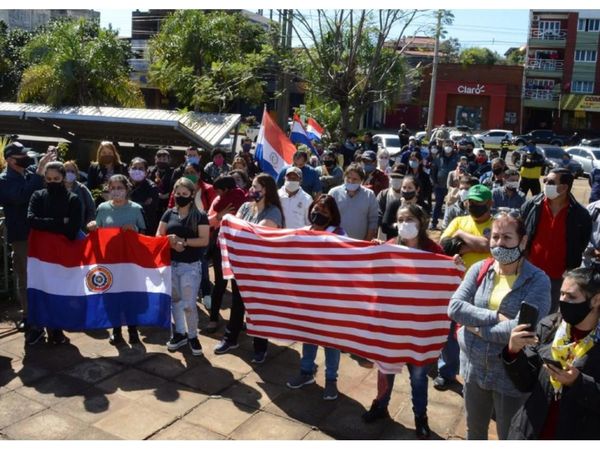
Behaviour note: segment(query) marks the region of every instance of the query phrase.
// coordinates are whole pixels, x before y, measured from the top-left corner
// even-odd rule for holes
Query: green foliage
[[[178,10],[167,18],[163,23],[160,31],[150,42],[150,82],[155,84],[163,93],[172,92],[182,105],[197,110],[226,110],[231,103],[239,99],[245,100],[252,104],[259,105],[263,99],[265,83],[258,74],[272,54],[272,48],[269,44],[269,36],[261,27],[251,22],[238,12],[190,10]]]
[[[525,49],[524,47],[522,48],[513,50],[513,51],[509,53],[506,59],[506,64],[511,65],[524,65],[525,61]]]
[[[493,52],[487,48],[474,47],[468,48],[460,52],[459,58],[459,62],[464,65],[481,64],[485,64],[490,65],[497,64],[501,59],[497,52]]]
[[[130,79],[128,60],[131,56],[130,44],[118,38],[116,30],[100,28],[99,22],[81,19],[76,21],[66,20],[53,22],[30,41],[24,48],[24,59],[31,65],[24,71],[17,99],[22,102],[41,103],[56,106],[81,106],[85,105],[106,106],[144,107],[141,91]]]
[[[32,37],[33,33],[18,29],[9,30],[4,22],[0,20],[0,101],[16,101],[19,84],[21,80],[23,72],[26,68],[26,64],[23,58],[23,49]]]
[[[445,41],[440,43],[439,51],[440,53],[440,63],[455,63],[459,62],[460,44],[457,38],[450,38]]]

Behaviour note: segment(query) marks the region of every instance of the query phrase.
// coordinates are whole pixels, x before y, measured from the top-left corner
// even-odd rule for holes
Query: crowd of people
[[[376,243],[386,242],[453,257],[456,264],[466,269],[461,285],[449,301],[450,329],[436,367],[408,365],[417,438],[431,436],[427,417],[428,373],[438,372],[432,387],[443,391],[457,384],[458,373],[462,376],[468,439],[487,439],[490,420],[494,417],[500,439],[600,439],[600,334],[600,268],[600,200],[584,207],[572,195],[574,175],[565,167],[547,171],[534,144],[527,145],[519,171],[511,168],[502,157],[489,158],[487,151],[474,148],[472,141],[440,137],[423,147],[403,125],[398,133],[403,149],[396,156],[379,147],[368,132],[361,141],[351,132],[341,145],[331,145],[317,156],[299,147],[291,164],[274,177],[261,172],[260,161],[254,160],[252,139],[243,139],[241,152],[232,155],[220,148],[212,150],[209,163],[203,164],[200,151],[192,146],[185,151],[185,162],[174,168],[172,151],[164,147],[155,152],[153,164],[136,156],[127,165],[112,142],[102,142],[83,182],[76,161],[57,161],[57,152],[51,147],[35,165],[28,148],[14,141],[3,149],[7,166],[0,176],[0,203],[3,207],[23,317],[19,325],[27,345],[35,345],[47,335],[50,343],[61,344],[69,341],[61,329],[44,330],[27,321],[26,268],[29,229],[44,230],[76,239],[99,228],[114,227],[169,239],[172,263],[172,331],[166,346],[170,352],[187,346],[196,357],[203,351],[198,335],[198,301],[206,308],[210,321],[203,332],[213,335],[223,326],[220,313],[226,284],[217,238],[221,222],[227,213],[266,227],[318,230]],[[219,355],[237,348],[244,325],[244,302],[235,280],[231,281],[232,302],[229,320],[220,343],[212,350]],[[380,372],[374,401],[362,418],[368,423],[390,416],[388,410],[395,374]],[[317,345],[303,344],[298,374],[286,383],[292,390],[315,382]],[[325,400],[336,400],[340,350],[325,347]],[[265,338],[254,338],[253,365],[266,361],[269,343]],[[523,302],[538,313],[534,323],[519,323]],[[116,347],[125,343],[120,326],[113,329],[108,342]],[[135,324],[127,324],[130,344],[140,343]]]

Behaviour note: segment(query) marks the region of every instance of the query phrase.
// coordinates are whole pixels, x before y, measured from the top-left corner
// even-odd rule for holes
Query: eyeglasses
[[[493,217],[494,220],[498,219],[505,216],[508,216],[515,219],[521,219],[521,214],[519,210],[518,209],[502,207],[497,209],[498,210],[494,216]]]

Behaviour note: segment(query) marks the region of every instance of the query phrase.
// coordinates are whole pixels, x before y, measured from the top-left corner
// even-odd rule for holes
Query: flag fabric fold
[[[291,165],[296,148],[283,131],[277,125],[269,115],[266,109],[265,109],[256,143],[255,157],[259,164],[263,172],[267,173],[276,178],[283,169]]]
[[[70,330],[82,330],[113,327],[125,325],[170,326],[171,282],[170,251],[169,240],[165,237],[147,237],[128,230],[124,232],[116,228],[104,228],[91,233],[82,240],[71,241],[61,235],[35,230],[30,233],[27,271],[28,319],[33,325]]]
[[[248,333],[255,336],[310,343],[337,348],[375,361],[388,372],[398,371],[401,363],[426,364],[436,361],[447,338],[450,322],[447,313],[449,299],[460,283],[462,273],[448,257],[389,244],[378,245],[328,233],[303,230],[281,230],[258,226],[228,215],[222,222],[219,238],[225,276],[236,280],[246,308]]]
[[[302,144],[307,146],[315,156],[319,156],[310,139],[300,119],[297,115],[294,115],[290,135],[290,139],[292,143],[297,144]]]
[[[307,124],[306,129],[308,135],[311,140],[315,140],[320,141],[322,140],[322,134],[324,133],[324,129],[317,123],[317,121],[312,118],[308,118],[307,120]]]

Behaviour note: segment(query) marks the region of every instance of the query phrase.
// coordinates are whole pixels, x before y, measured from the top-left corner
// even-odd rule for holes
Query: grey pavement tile
[[[145,439],[170,424],[175,419],[170,415],[165,413],[154,408],[143,406],[135,402],[133,402],[95,423],[94,427],[99,429],[104,432],[117,436],[124,439]]]
[[[33,415],[46,408],[46,406],[22,396],[13,391],[0,395],[0,429],[6,428],[6,427],[26,418]]]
[[[131,365],[135,365],[156,354],[157,353],[148,352],[144,345],[136,345],[132,347],[127,344],[117,347],[112,346],[106,342],[107,346],[99,350],[96,355],[112,359],[113,360],[122,364]],[[124,338],[127,339],[127,334],[125,331]]]
[[[175,378],[175,381],[186,385],[192,388],[203,392],[210,395],[216,394],[224,390],[233,384],[237,380],[245,375],[231,370],[210,366],[207,361],[205,364],[195,367],[185,372],[181,375]]]
[[[87,359],[83,362],[66,370],[64,373],[71,376],[82,380],[91,384],[93,384],[111,376],[124,369],[124,366],[116,362],[106,358],[90,358],[92,359]]]
[[[457,410],[454,406],[436,402],[428,401],[427,413],[429,425],[432,432],[432,437],[438,438],[447,438],[454,430],[461,416],[457,415]],[[414,415],[411,408],[403,408],[394,418],[395,421],[400,423],[406,427],[414,430]]]
[[[304,424],[261,411],[256,414],[246,421],[233,432],[230,437],[237,440],[299,440],[305,437],[311,431],[310,427]]]
[[[242,405],[237,405],[229,400],[212,398],[201,404],[191,412],[182,418],[185,421],[206,428],[222,435],[227,436],[253,415],[257,411]]]
[[[135,365],[135,367],[146,372],[168,379],[173,379],[187,370],[200,364],[201,358],[184,355],[178,352],[169,353],[156,354],[145,360]]]
[[[94,426],[89,426],[68,436],[67,440],[84,440],[88,441],[97,440],[116,440],[120,439],[118,436],[108,433],[99,429]]]
[[[176,417],[180,417],[201,403],[207,400],[208,396],[193,390],[184,385],[172,382],[165,383],[158,387],[154,392],[145,394],[137,399],[136,403],[161,411]]]
[[[116,412],[120,409],[133,403],[135,401],[116,393],[107,393],[96,387],[91,387],[78,396],[62,401],[52,406],[52,409],[60,413],[67,414],[87,423],[92,424]]]
[[[275,400],[278,396],[287,391],[287,388],[263,380],[255,374],[251,373],[233,384],[227,389],[221,393],[222,397],[230,399],[236,403],[240,403],[255,409],[261,409]]]
[[[317,425],[320,430],[329,435],[337,439],[377,439],[386,425],[385,421],[379,421],[369,424],[364,423],[361,416],[365,411],[362,405],[350,398],[345,397],[337,399],[335,409],[322,421]]]
[[[198,425],[195,425],[181,420],[178,421],[151,437],[151,440],[224,440],[226,437],[202,427]]]
[[[3,430],[10,439],[27,440],[64,440],[76,435],[88,426],[84,423],[74,418],[51,410],[46,410],[8,427]]]
[[[283,417],[289,417],[300,422],[310,425],[316,426],[328,416],[336,407],[340,399],[333,401],[325,401],[322,397],[323,393],[322,389],[313,384],[302,388],[293,390],[288,388],[270,403],[264,407],[264,411]]]
[[[323,432],[317,429],[313,429],[302,439],[305,440],[335,440],[334,438]]]
[[[9,361],[5,360],[0,373],[0,392],[10,391],[31,383],[49,374],[48,370],[33,364],[27,362],[27,366],[23,366],[23,360],[19,359],[13,359]]]
[[[30,385],[22,386],[14,391],[20,394],[47,406],[51,406],[67,398],[73,397],[80,394],[86,389],[90,387],[90,385],[79,379],[62,374],[51,375],[31,383]]]
[[[165,379],[155,376],[134,368],[129,368],[97,384],[96,387],[105,392],[110,393],[116,392],[127,398],[136,399],[146,394],[153,392],[166,382]]]

